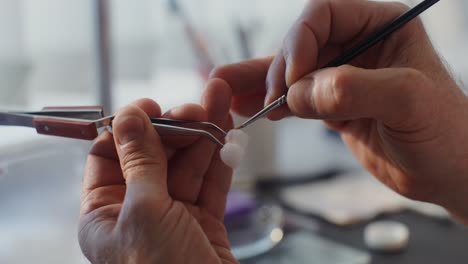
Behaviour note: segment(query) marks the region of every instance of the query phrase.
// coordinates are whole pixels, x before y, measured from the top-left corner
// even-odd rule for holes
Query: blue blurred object
[[[228,195],[227,200],[225,216],[225,224],[231,224],[236,221],[250,215],[256,211],[257,203],[255,199],[252,195],[245,193],[235,191],[231,191]]]
[[[260,203],[251,194],[233,191],[228,194],[227,208],[225,216],[225,221],[232,252],[236,259],[248,259],[266,253],[275,247],[283,238],[283,234],[284,217],[282,209],[274,205],[264,204]]]
[[[342,142],[341,135],[336,131],[326,128],[325,129],[326,131],[326,135],[333,140],[337,141],[338,142]]]

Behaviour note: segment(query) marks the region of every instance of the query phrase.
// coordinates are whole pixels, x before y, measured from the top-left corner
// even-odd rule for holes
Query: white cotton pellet
[[[220,156],[223,162],[227,165],[232,168],[236,168],[240,163],[245,153],[245,150],[240,145],[233,143],[226,143],[222,149],[220,151]]]
[[[396,252],[401,251],[407,247],[409,240],[409,230],[407,226],[401,223],[393,221],[379,221],[370,224],[365,228],[364,233],[364,239],[366,244],[370,249],[383,252]]]
[[[247,148],[249,137],[247,134],[242,131],[237,129],[232,129],[234,130],[230,130],[225,138],[226,142],[227,143],[231,143],[236,144],[240,146],[244,149]]]

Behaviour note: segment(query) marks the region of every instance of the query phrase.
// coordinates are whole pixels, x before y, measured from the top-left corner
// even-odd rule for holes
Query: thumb
[[[429,111],[426,103],[429,99],[422,97],[434,94],[426,91],[434,85],[418,70],[403,68],[390,68],[374,70],[362,69],[346,65],[336,68],[325,69],[308,75],[291,86],[288,93],[287,101],[291,111],[298,117],[331,120],[348,120],[364,118],[370,118],[382,121],[387,125],[395,128],[413,123],[423,117],[421,111]]]
[[[113,122],[113,133],[117,151],[121,166],[122,172],[126,182],[127,189],[125,197],[125,203],[132,203],[132,201],[139,201],[149,199],[156,199],[160,200],[168,197],[167,183],[167,159],[159,136],[150,121],[146,113],[141,109],[136,106],[128,106],[120,111],[116,116]]]

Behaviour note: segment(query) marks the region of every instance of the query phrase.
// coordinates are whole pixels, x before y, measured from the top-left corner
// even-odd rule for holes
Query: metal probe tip
[[[287,95],[282,96],[271,103],[256,114],[247,120],[235,129],[242,129],[248,126],[264,116],[270,112],[276,109],[286,103],[287,97]]]

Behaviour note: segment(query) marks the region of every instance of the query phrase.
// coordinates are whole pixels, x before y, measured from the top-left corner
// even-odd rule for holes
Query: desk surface
[[[410,240],[409,247],[404,253],[390,255],[386,254],[372,253],[372,263],[378,264],[395,263],[404,264],[409,263],[414,264],[425,263],[423,264],[458,263],[468,263],[468,230],[461,226],[447,222],[441,222],[426,217],[416,213],[408,211],[388,216],[382,218],[396,220],[406,224],[410,229]],[[322,224],[320,229],[319,234],[340,243],[348,245],[361,250],[366,250],[362,236],[365,225],[358,226],[351,228],[340,228],[327,224]]]
[[[244,264],[262,264],[267,263],[271,264],[312,263],[324,264],[353,263],[367,263],[369,258],[365,256],[366,252],[371,255],[371,264],[384,264],[388,263],[413,264],[468,263],[468,230],[449,221],[437,221],[412,212],[408,211],[387,216],[381,218],[395,220],[407,224],[411,231],[409,247],[403,252],[395,254],[383,254],[368,251],[363,241],[363,230],[366,225],[343,228],[324,223],[320,223],[320,230],[316,233],[307,235],[308,231],[302,230],[293,230],[287,231],[285,240],[271,251],[263,255],[240,262]],[[299,236],[307,239],[295,239]]]

